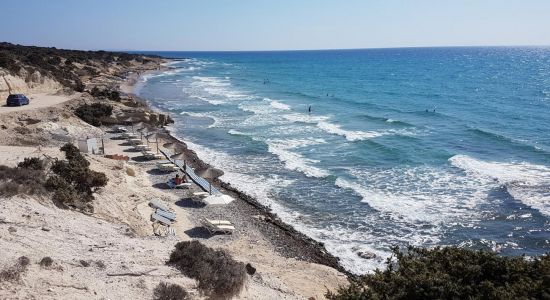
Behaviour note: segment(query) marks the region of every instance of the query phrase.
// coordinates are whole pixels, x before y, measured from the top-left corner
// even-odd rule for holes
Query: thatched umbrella
[[[146,135],[146,138],[149,144],[150,140],[150,139],[154,139],[157,146],[157,153],[159,153],[159,148],[158,139],[163,137],[164,136],[160,133],[157,132]]]
[[[125,121],[123,122],[130,123],[132,129],[132,133],[134,133],[134,124],[136,121],[140,121],[138,119],[131,117],[128,118],[124,120]]]
[[[225,173],[221,170],[213,167],[206,167],[208,168],[198,171],[198,175],[202,177],[203,178],[215,179],[223,175]]]

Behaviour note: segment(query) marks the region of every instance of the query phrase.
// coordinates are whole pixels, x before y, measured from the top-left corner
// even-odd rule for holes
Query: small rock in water
[[[364,259],[371,259],[376,258],[376,254],[371,252],[365,251],[361,251],[357,252],[357,254],[358,256]]]

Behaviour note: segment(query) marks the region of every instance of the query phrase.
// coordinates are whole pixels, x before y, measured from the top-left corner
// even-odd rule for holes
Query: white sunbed
[[[189,188],[192,184],[188,182],[182,182],[181,184],[177,185],[175,184],[173,180],[169,180],[169,181],[165,183],[172,189],[176,189],[180,188],[184,189]]]
[[[176,215],[174,213],[166,211],[159,209],[158,208],[155,212],[156,214],[161,216],[173,222],[176,220]]]
[[[137,145],[142,143],[142,140],[139,138],[129,138],[128,141],[130,144]]]
[[[171,220],[170,220],[167,218],[156,213],[153,213],[151,216],[151,221],[154,222],[158,222],[164,225],[169,226],[171,225]]]
[[[149,206],[155,209],[160,209],[169,212],[169,208],[159,199],[156,198],[151,200],[150,199]]]
[[[134,145],[134,149],[142,151],[151,151],[151,147],[143,144],[136,144],[138,145]]]
[[[164,156],[160,154],[150,151],[142,151],[143,156],[148,159],[162,159]]]
[[[179,169],[180,168],[172,164],[159,164],[158,163],[157,168],[162,171],[171,172],[178,171]]]
[[[208,230],[210,234],[220,233],[227,234],[232,234],[235,229],[235,228],[229,221],[223,220],[214,220],[204,219],[203,222],[203,226]]]

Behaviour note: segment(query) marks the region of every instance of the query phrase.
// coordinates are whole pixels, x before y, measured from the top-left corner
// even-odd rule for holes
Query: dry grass
[[[25,257],[26,256],[23,256],[19,257],[16,263],[10,267],[4,270],[0,271],[0,282],[5,281],[9,281],[13,282],[18,281],[21,279],[21,274],[25,272],[30,262],[29,258]]]

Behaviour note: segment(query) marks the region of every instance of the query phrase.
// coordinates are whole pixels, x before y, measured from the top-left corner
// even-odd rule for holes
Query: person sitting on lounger
[[[180,177],[179,174],[176,174],[176,176],[173,180],[173,183],[174,181],[175,185],[179,185],[183,183],[184,182],[183,178]]]

